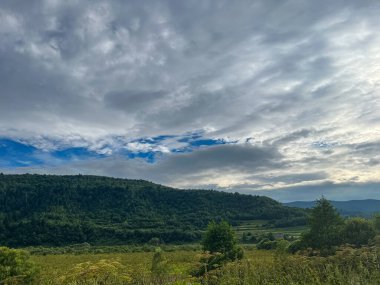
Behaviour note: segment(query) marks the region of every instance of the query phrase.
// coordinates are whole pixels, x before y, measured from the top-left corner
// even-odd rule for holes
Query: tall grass
[[[199,253],[188,251],[163,252],[167,264],[162,272],[158,271],[151,272],[153,253],[140,252],[140,253],[85,255],[71,255],[33,256],[34,261],[41,267],[41,276],[37,284],[42,285],[56,285],[60,284],[81,285],[119,285],[123,284],[144,285],[162,285],[166,284],[187,285],[205,284],[210,285],[253,285],[257,284],[290,285],[301,284],[310,285],[315,284],[354,285],[371,285],[380,284],[380,249],[375,247],[368,247],[360,249],[343,248],[334,255],[329,257],[298,255],[291,255],[279,252],[254,250],[246,250],[246,257],[241,261],[227,264],[220,269],[212,271],[200,278],[191,277],[190,273],[199,263]]]
[[[218,271],[212,273],[206,277],[206,283],[210,284],[227,285],[245,285],[268,284],[279,285],[312,284],[323,285],[327,284],[342,285],[371,285],[380,284],[380,254],[379,249],[373,248],[365,248],[358,250],[347,248],[340,251],[335,255],[330,257],[312,257],[296,255],[295,256],[285,255],[278,255],[262,260],[258,258],[248,259],[232,264],[228,264]]]

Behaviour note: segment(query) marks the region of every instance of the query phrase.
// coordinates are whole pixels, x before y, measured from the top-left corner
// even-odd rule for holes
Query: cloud
[[[127,112],[135,112],[142,109],[146,106],[150,106],[155,103],[166,94],[162,91],[145,91],[129,90],[125,90],[121,91],[111,92],[106,95],[105,99],[106,104],[113,108]]]
[[[54,173],[76,173],[78,172],[88,174],[92,173],[129,178],[141,178],[156,181],[162,183],[174,183],[190,177],[204,177],[208,175],[214,175],[217,179],[219,172],[232,173],[242,173],[251,174],[254,172],[281,166],[281,155],[274,148],[255,147],[249,144],[244,145],[236,144],[224,144],[200,149],[196,151],[180,153],[171,153],[159,159],[156,163],[148,164],[140,159],[127,159],[121,155],[100,159],[90,159],[59,165],[50,165],[49,169]],[[83,155],[83,149],[70,149],[57,152],[53,152],[56,156],[58,153],[60,157],[75,154]],[[43,171],[43,169],[30,167],[21,171]]]
[[[379,180],[378,155],[380,119],[379,74],[380,35],[378,31],[380,4],[370,0],[358,1],[267,1],[167,1],[65,1],[44,0],[29,2],[3,0],[0,5],[0,136],[36,148],[30,156],[41,155],[35,162],[41,172],[77,170],[124,177],[127,173],[175,186],[188,187],[202,187],[206,185],[229,189],[243,185],[252,185],[253,189],[280,188],[332,181],[337,184],[352,183],[373,183]],[[66,151],[66,159],[54,157],[56,151]],[[190,142],[189,134],[200,135]]]

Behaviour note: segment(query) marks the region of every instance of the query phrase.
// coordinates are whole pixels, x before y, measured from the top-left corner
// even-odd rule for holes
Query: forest
[[[171,188],[145,181],[81,175],[71,176],[37,175],[26,174],[20,175],[10,175],[0,174],[0,244],[10,246],[58,246],[82,243],[89,243],[93,245],[140,244],[156,239],[166,243],[185,243],[198,241],[210,220],[225,220],[234,225],[250,220],[266,220],[266,226],[294,226],[306,224],[307,210],[284,206],[280,203],[267,197],[255,196],[207,190],[183,190]]]

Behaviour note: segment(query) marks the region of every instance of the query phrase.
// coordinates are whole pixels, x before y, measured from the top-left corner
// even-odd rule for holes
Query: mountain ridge
[[[111,244],[144,243],[156,237],[166,242],[192,242],[198,240],[209,221],[225,219],[234,225],[246,220],[260,219],[286,226],[288,224],[304,224],[306,220],[306,210],[288,207],[268,197],[229,193],[212,190],[185,190],[168,187],[147,181],[84,175],[67,176],[30,174],[14,175],[0,174],[0,204],[4,206],[0,210],[0,244],[15,246],[40,245],[61,245],[85,242],[96,244]]]
[[[360,215],[365,216],[369,216],[374,213],[380,212],[380,200],[374,199],[362,199],[364,200],[354,199],[356,200],[339,201],[329,200],[332,204],[342,215],[349,216]],[[315,201],[295,201],[291,202],[283,203],[284,205],[292,207],[305,208],[311,208],[315,205]]]

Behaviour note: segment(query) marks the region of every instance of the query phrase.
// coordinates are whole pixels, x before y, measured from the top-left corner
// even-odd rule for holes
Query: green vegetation
[[[380,261],[380,250],[373,248],[364,248],[360,249],[342,248],[335,256],[326,257],[316,256],[312,257],[300,255],[280,255],[272,251],[267,251],[267,254],[260,252],[255,252],[253,257],[249,259],[245,259],[241,262],[228,264],[215,273],[215,278],[209,278],[210,282],[207,284],[230,285],[258,285],[262,284],[285,285],[289,284],[310,285],[314,284],[323,285],[343,284],[374,285],[380,283],[380,273],[379,269]]]
[[[291,255],[292,247],[297,241],[292,243],[282,238],[277,238],[271,233],[264,234],[257,246],[267,250],[258,250],[251,246],[244,246],[244,255],[235,253],[242,252],[231,226],[226,222],[210,222],[202,242],[202,250],[195,245],[174,246],[164,245],[162,249],[151,245],[141,246],[98,246],[94,247],[87,244],[63,247],[67,250],[71,249],[72,253],[59,254],[58,248],[28,248],[34,252],[29,261],[27,253],[22,262],[33,269],[29,284],[47,285],[69,284],[74,285],[149,285],[197,285],[206,284],[210,285],[295,284],[303,285],[318,284],[345,284],[374,285],[380,283],[380,236],[372,238],[365,233],[373,233],[376,217],[371,221],[356,218],[337,223],[340,218],[335,216],[334,209],[320,200],[320,208],[312,213],[319,213],[322,220],[317,221],[315,216],[310,219],[318,227],[311,225],[309,233],[313,231],[318,234],[326,229],[320,225],[327,220],[333,225],[338,224],[342,232],[350,232],[353,246],[334,246],[333,254],[325,255],[323,251],[331,243],[322,244],[320,249],[305,249]],[[26,253],[25,251],[5,249],[5,252],[13,251]],[[100,253],[99,248],[110,253]],[[347,240],[349,236],[343,236],[341,240]],[[7,284],[28,284],[15,282]],[[10,265],[17,268],[18,263]],[[7,283],[0,279],[0,284]],[[271,244],[265,249],[265,244]],[[36,267],[40,269],[37,275]],[[19,277],[19,273],[13,275]]]
[[[225,221],[221,221],[219,224],[213,221],[208,224],[207,230],[202,241],[203,251],[209,251],[210,253],[214,253],[218,252],[223,254],[227,254],[233,252],[237,250],[237,242],[234,231],[230,225]]]
[[[138,244],[150,242],[183,243],[199,241],[209,221],[225,219],[235,226],[247,220],[265,220],[269,222],[282,221],[306,220],[305,210],[287,207],[267,197],[263,197],[202,190],[179,190],[140,180],[131,180],[92,176],[12,175],[0,175],[0,244],[11,246],[60,246],[87,242],[94,245]]]
[[[310,228],[309,232],[305,233],[302,238],[302,242],[305,247],[310,247],[314,249],[330,249],[334,246],[342,244],[342,235],[341,235],[344,223],[338,212],[336,210],[325,198],[321,198],[323,199],[318,200],[315,207],[312,210],[310,218]]]
[[[380,212],[373,215],[373,224],[376,231],[380,233]]]
[[[32,175],[10,176],[0,175],[0,201],[4,206],[1,210],[0,234],[2,243],[21,245],[37,245],[26,247],[22,250],[0,247],[0,284],[67,285],[196,285],[308,284],[348,284],[371,285],[380,284],[380,214],[375,214],[371,220],[360,218],[343,219],[329,202],[322,197],[310,212],[309,225],[279,228],[278,224],[286,220],[296,225],[298,219],[305,218],[305,211],[285,207],[269,198],[211,191],[177,190],[143,181],[115,179],[87,176],[44,176]],[[180,242],[188,234],[193,236],[184,241],[196,240],[203,233],[202,245],[191,243],[177,245],[163,242]],[[44,247],[43,244],[64,245],[57,247]],[[210,221],[205,232],[205,221]],[[238,245],[239,239],[245,245]]]
[[[127,267],[123,265],[119,262],[115,260],[109,260],[103,259],[96,262],[89,262],[80,263],[76,265],[64,275],[57,279],[60,284],[72,285],[77,284],[85,285],[98,284],[129,284],[132,280]]]
[[[358,217],[345,220],[343,219],[329,201],[324,198],[317,200],[316,205],[312,210],[310,218],[310,229],[308,232],[304,233],[300,241],[292,245],[291,251],[308,248],[320,250],[325,254],[330,254],[335,252],[335,247],[345,244],[350,244],[358,247],[369,244],[376,237],[376,215],[372,221],[369,221],[363,218]]]
[[[205,234],[202,241],[202,246],[204,254],[200,257],[200,265],[193,273],[194,276],[201,276],[207,274],[210,270],[214,270],[221,267],[228,262],[239,260],[243,258],[243,251],[241,247],[237,245],[237,239],[233,230],[231,226],[226,221],[222,221],[219,223],[212,221],[208,226]]]
[[[35,280],[37,274],[37,270],[33,263],[29,259],[29,252],[23,250],[11,249],[4,247],[0,247],[0,284],[33,284]]]
[[[358,247],[363,245],[367,245],[376,235],[375,229],[372,223],[364,218],[357,217],[355,218],[351,218],[346,221],[343,230],[342,234],[344,242],[354,245]]]
[[[50,255],[71,254],[75,255],[86,254],[93,254],[116,253],[128,253],[151,252],[155,252],[157,247],[153,245],[146,244],[142,245],[120,245],[104,246],[102,245],[94,246],[87,243],[79,244],[57,247],[47,247],[41,246],[25,247],[24,249],[28,251],[33,255]],[[178,245],[168,244],[164,244],[159,246],[163,251],[167,252],[180,251],[197,251],[201,250],[201,246],[198,244],[186,244]]]
[[[292,284],[307,285],[318,284],[322,285],[333,284],[342,284],[374,285],[380,283],[380,251],[378,247],[363,247],[359,249],[345,247],[338,250],[336,255],[327,257],[284,254],[280,255],[277,251],[257,250],[246,247],[243,260],[228,263],[218,269],[208,272],[207,276],[193,277],[189,274],[200,265],[199,259],[202,254],[199,252],[178,250],[171,252],[161,252],[166,263],[166,273],[158,275],[152,272],[152,263],[155,253],[151,252],[96,254],[86,254],[74,255],[70,254],[52,255],[35,255],[31,256],[32,261],[41,269],[35,284],[42,285],[54,285],[63,284],[62,279],[68,284],[103,284],[98,282],[91,283],[95,278],[99,281],[104,277],[104,269],[108,263],[112,263],[112,276],[102,285],[131,284],[135,285],[156,284],[196,285],[205,284],[245,285],[264,284],[283,285]],[[87,283],[85,283],[82,277],[81,282],[73,277],[86,275]],[[91,274],[86,269],[91,268]]]
[[[241,243],[246,244],[257,244],[263,239],[269,236],[273,236],[273,238],[282,238],[291,241],[295,240],[300,238],[303,233],[308,231],[309,227],[307,225],[303,226],[283,227],[276,227],[269,225],[267,221],[253,220],[255,221],[244,221],[239,225],[234,227],[235,232]]]

